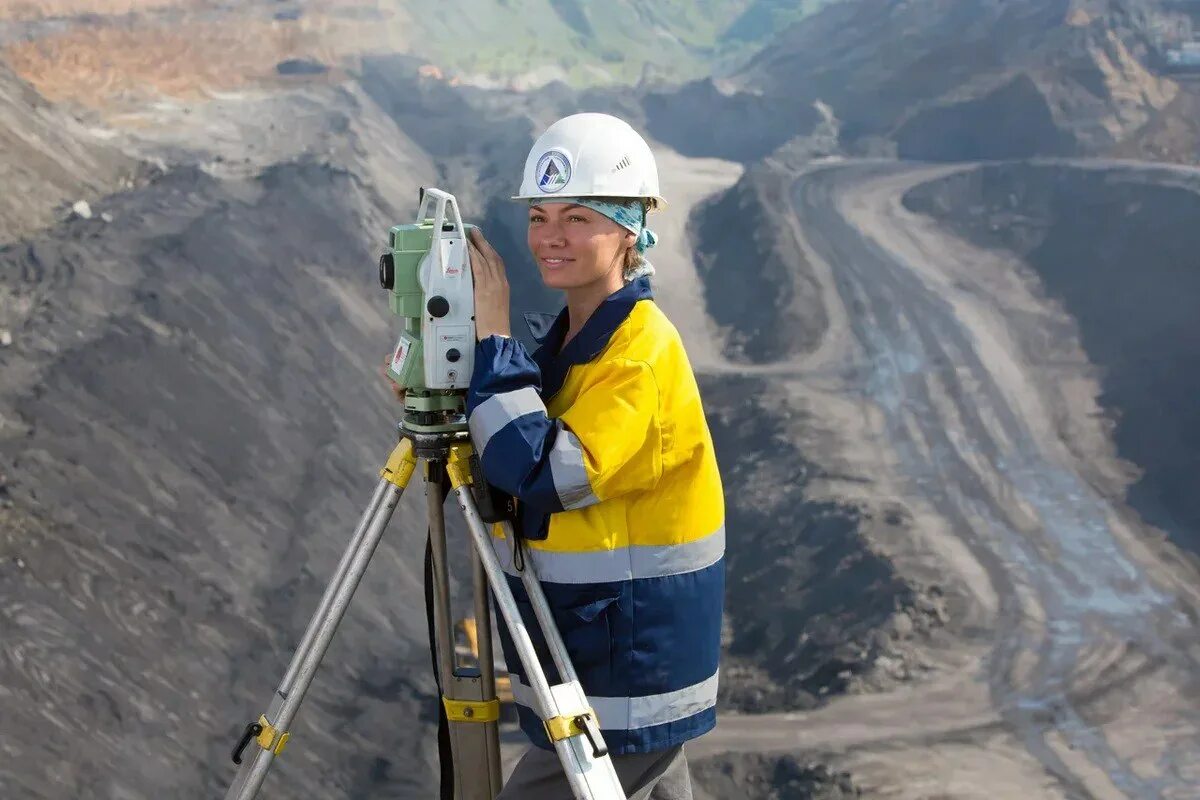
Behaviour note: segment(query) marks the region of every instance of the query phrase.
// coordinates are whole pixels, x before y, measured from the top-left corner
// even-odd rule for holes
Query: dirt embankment
[[[939,161],[955,161],[1030,157],[1038,155],[1070,155],[1078,148],[1075,138],[1056,124],[1048,99],[1029,76],[1022,73],[988,93],[957,103],[926,109],[907,119],[894,133],[899,156],[905,159]]]
[[[748,162],[766,157],[791,138],[811,131],[822,119],[811,103],[778,103],[774,99],[752,92],[724,91],[710,78],[687,84],[671,91],[649,92],[642,99],[648,133],[660,140],[671,143],[685,156],[712,157]],[[702,119],[705,123],[697,125],[696,121]]]
[[[305,155],[244,178],[219,179],[192,165],[173,166],[141,188],[101,198],[95,206],[112,220],[74,218],[0,249],[0,294],[17,310],[13,345],[0,350],[0,460],[15,513],[30,524],[4,524],[0,563],[0,684],[7,689],[0,782],[14,798],[219,795],[231,773],[227,754],[239,727],[265,703],[370,492],[374,473],[393,440],[391,402],[375,367],[391,336],[374,266],[387,226],[395,222],[376,191],[394,176],[371,174],[364,152],[384,153],[412,190],[432,177],[425,159],[388,148],[405,140],[395,131],[375,142],[360,137],[364,129],[337,125],[340,116],[367,117],[363,109],[341,108],[303,122],[335,133],[353,155],[338,166]],[[271,779],[285,795],[420,796],[432,781],[428,740],[412,731],[427,722],[431,694],[423,617],[395,611],[419,605],[422,502],[417,493],[406,499],[305,706],[299,734],[311,759],[296,759]],[[330,109],[347,98],[331,94]]]
[[[809,417],[802,400],[777,381],[724,375],[706,377],[701,385],[726,488],[729,574],[727,590],[727,655],[723,663],[722,696],[725,707],[751,713],[792,709],[808,709],[837,694],[883,687],[910,677],[921,668],[910,648],[948,622],[947,607],[938,592],[922,593],[915,590],[873,546],[864,531],[870,524],[857,505],[815,501],[806,495],[811,481],[831,477],[797,445],[817,422]],[[899,513],[892,519],[872,521],[900,532],[907,521]]]
[[[1200,499],[1195,492],[1196,453],[1200,451],[1200,409],[1194,401],[1200,390],[1200,331],[1195,322],[1195,298],[1200,295],[1200,231],[1194,223],[1200,213],[1200,176],[1150,167],[1005,164],[983,167],[916,188],[905,197],[907,208],[931,215],[974,243],[1015,252],[1035,273],[1045,291],[1073,317],[1090,360],[1100,368],[1103,391],[1099,401],[1115,424],[1114,437],[1120,456],[1138,466],[1141,474],[1129,488],[1128,500],[1146,521],[1162,529],[1185,550],[1200,550]]]
[[[828,324],[819,286],[796,239],[789,218],[788,188],[791,178],[762,164],[750,167],[736,186],[697,209],[688,228],[697,253],[697,269],[703,282],[708,313],[725,334],[726,355],[736,362],[761,363],[785,360],[815,348]]]
[[[123,134],[130,132],[156,134],[155,127],[197,125],[187,105],[242,92],[279,91],[345,79],[338,65],[354,53],[395,42],[396,17],[385,20],[341,4],[319,9],[258,4],[234,7],[205,0],[114,0],[98,2],[40,0],[0,6],[0,180],[6,191],[0,197],[0,243],[64,219],[73,204],[142,185],[150,174]]]
[[[62,217],[75,202],[90,200],[138,180],[139,166],[137,161],[86,130],[86,126],[63,110],[53,106],[0,62],[0,187],[0,243],[4,243]]]

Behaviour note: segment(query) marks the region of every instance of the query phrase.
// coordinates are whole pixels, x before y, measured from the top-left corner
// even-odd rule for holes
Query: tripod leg
[[[549,652],[561,677],[568,683],[577,681],[577,675],[567,653],[565,644],[554,622],[551,610],[535,571],[527,557],[524,569],[520,570],[522,582],[540,628],[542,628]],[[510,522],[502,522],[504,533],[513,548],[520,545]]]
[[[472,550],[471,557],[479,667],[482,686],[482,694],[484,698],[497,698],[492,632],[490,599],[486,573],[477,553]],[[488,780],[495,789],[491,797],[494,797],[502,786],[502,770],[497,721],[491,725],[493,730],[488,739]]]
[[[481,561],[498,607],[508,627],[538,705],[537,711],[557,752],[576,800],[627,800],[603,741],[596,718],[577,679],[567,679],[566,683],[550,686],[540,664],[534,647],[492,545],[492,538],[480,516],[470,492],[470,446],[456,444],[452,449],[447,468],[454,494],[464,515],[477,553]],[[538,619],[547,639],[555,638],[561,641],[551,618],[547,624]],[[566,651],[561,654],[567,665]],[[527,565],[532,576],[532,565]]]
[[[344,552],[331,580],[294,654],[287,671],[276,692],[277,696],[285,699],[290,692],[306,653],[310,650],[317,633],[319,620],[327,615],[339,588],[347,573],[354,555],[360,549],[370,523],[384,499],[390,484],[387,480],[381,479],[369,504],[360,520],[349,545]]]
[[[336,576],[312,620],[285,678],[286,690],[277,692],[266,714],[248,726],[235,753],[235,761],[239,762],[244,747],[254,744],[250,758],[244,763],[226,795],[226,800],[248,800],[256,796],[275,758],[283,749],[290,735],[288,730],[387,526],[411,477],[415,464],[411,442],[403,439],[393,451],[381,475],[381,486],[372,502],[374,508],[360,538],[357,531],[352,546],[338,566],[344,572]]]
[[[450,685],[455,665],[448,579],[447,550],[444,523],[444,498],[442,480],[444,465],[437,461],[425,461],[428,471],[426,477],[426,491],[432,561],[434,608],[434,626],[436,634],[436,656],[439,680],[444,689]]]
[[[439,680],[450,733],[456,800],[493,800],[502,786],[498,730],[499,705],[496,698],[493,679],[490,686],[483,680],[484,654],[480,648],[480,671],[458,668],[453,645],[444,518],[444,490],[445,462],[429,461],[426,487],[430,525],[434,608],[434,622]],[[477,633],[480,622],[477,603]],[[482,621],[490,626],[490,617]],[[490,660],[490,638],[488,646]]]

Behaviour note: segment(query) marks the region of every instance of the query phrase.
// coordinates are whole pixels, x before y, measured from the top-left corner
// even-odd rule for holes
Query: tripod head
[[[466,431],[465,398],[472,374],[475,336],[473,283],[467,243],[467,226],[462,221],[457,202],[452,194],[433,188],[422,188],[415,223],[394,226],[389,230],[388,249],[379,260],[380,283],[389,293],[390,310],[403,320],[403,329],[393,352],[388,374],[405,392],[404,428],[419,433],[445,433]]]

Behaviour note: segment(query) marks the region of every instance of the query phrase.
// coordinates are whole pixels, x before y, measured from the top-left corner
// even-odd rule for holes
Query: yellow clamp
[[[598,722],[598,718],[593,709],[589,709],[585,712],[568,716],[561,716],[553,717],[545,721],[544,726],[551,741],[558,741],[575,736],[584,735],[587,731],[576,721],[589,716]]]
[[[290,738],[290,733],[286,732],[280,733],[276,727],[269,723],[265,715],[261,715],[258,721],[263,730],[258,736],[256,741],[261,748],[269,751],[273,750],[274,755],[280,755]]]
[[[500,714],[500,705],[497,699],[486,701],[462,701],[443,697],[443,703],[446,710],[448,720],[454,722],[471,722],[480,723],[498,721]]]
[[[459,443],[451,446],[447,462],[446,470],[453,489],[457,489],[465,485],[471,485],[470,459],[473,451],[470,443]]]
[[[416,467],[416,458],[413,452],[413,446],[411,441],[407,439],[402,439],[391,453],[384,468],[380,471],[380,477],[387,480],[400,489],[406,488]]]

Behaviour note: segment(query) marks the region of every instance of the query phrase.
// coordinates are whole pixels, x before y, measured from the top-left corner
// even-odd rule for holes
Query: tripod
[[[274,760],[288,743],[290,726],[419,461],[424,461],[433,572],[433,622],[438,677],[450,732],[456,800],[493,800],[502,787],[498,731],[499,703],[496,698],[488,586],[512,636],[536,701],[535,709],[554,745],[576,800],[622,800],[626,798],[602,737],[599,724],[574,671],[530,558],[516,558],[522,581],[562,683],[549,685],[470,487],[486,490],[465,424],[427,430],[401,423],[400,439],[380,473],[380,481],[266,711],[246,727],[233,753],[233,762],[241,766],[225,800],[249,800],[256,797]],[[451,623],[444,515],[444,478],[448,481],[469,529],[473,547],[474,604],[478,630],[478,670],[456,669]],[[522,548],[509,522],[500,522],[509,547]],[[243,761],[243,753],[253,743],[251,758]]]

